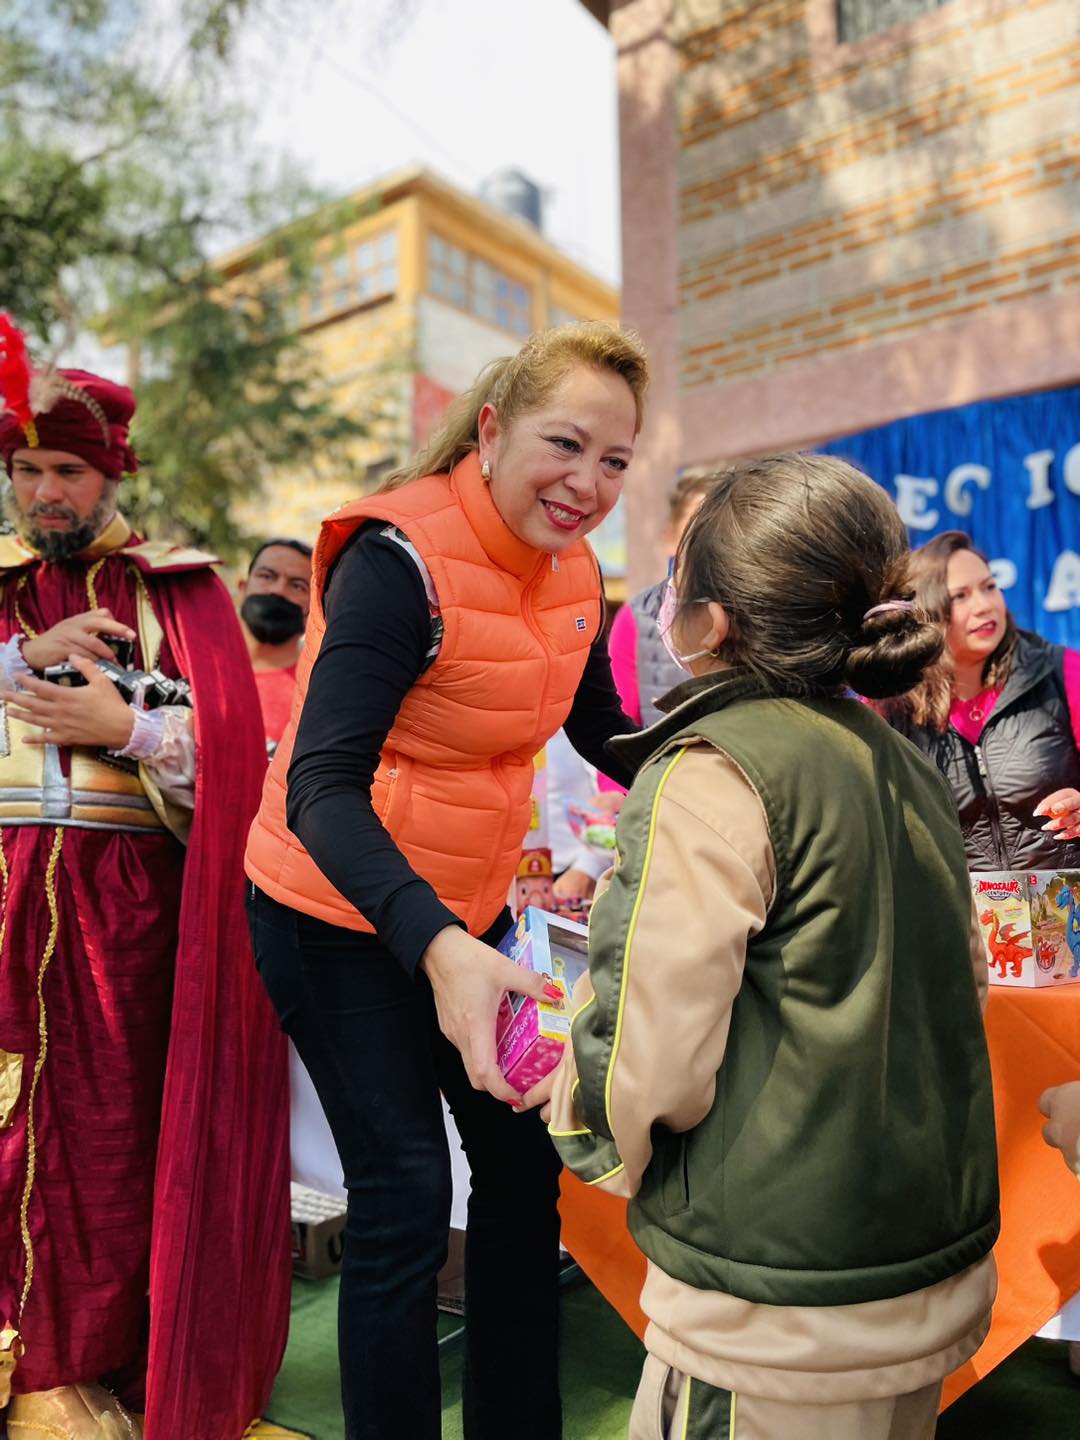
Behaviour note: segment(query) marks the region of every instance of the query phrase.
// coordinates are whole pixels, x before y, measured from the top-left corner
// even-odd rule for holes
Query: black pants
[[[349,1198],[339,1306],[339,1345],[346,1440],[439,1440],[441,1403],[436,1336],[436,1277],[446,1258],[451,1196],[450,1164],[439,1094],[442,1090],[457,1122],[472,1174],[466,1245],[466,1329],[463,1409],[466,1440],[558,1440],[562,1431],[557,1369],[559,1160],[536,1113],[523,1114],[470,1086],[459,1052],[440,1033],[430,986],[421,973],[412,981],[375,938],[324,923],[285,907],[249,886],[249,914],[257,963],[268,993],[318,1092],[341,1158]]]

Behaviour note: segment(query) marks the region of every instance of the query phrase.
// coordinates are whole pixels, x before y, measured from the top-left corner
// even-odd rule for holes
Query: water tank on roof
[[[480,186],[480,194],[483,199],[517,218],[530,222],[537,230],[542,230],[542,192],[536,184],[520,171],[515,169],[507,169],[495,173]]]

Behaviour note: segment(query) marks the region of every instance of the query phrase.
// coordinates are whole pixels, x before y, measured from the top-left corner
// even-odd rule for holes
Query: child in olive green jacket
[[[942,1378],[976,1351],[990,1322],[998,1200],[990,1074],[979,1009],[985,966],[953,803],[937,771],[849,690],[877,697],[909,690],[941,652],[941,635],[906,599],[904,527],[883,490],[832,457],[785,456],[746,463],[727,474],[706,502],[680,548],[674,605],[661,617],[674,650],[694,676],[665,700],[666,717],[640,736],[614,743],[641,767],[619,819],[617,866],[590,924],[590,973],[577,992],[572,1046],[555,1080],[549,1129],[565,1161],[585,1180],[629,1197],[631,1231],[650,1262],[643,1296],[649,1352],[631,1428],[633,1440],[912,1440],[933,1436]]]

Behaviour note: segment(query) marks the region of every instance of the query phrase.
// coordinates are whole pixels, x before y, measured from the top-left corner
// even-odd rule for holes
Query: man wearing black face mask
[[[296,667],[310,603],[311,546],[296,538],[275,538],[264,543],[254,554],[247,577],[238,583],[242,600],[240,611],[260,699],[268,750],[271,755],[288,721],[295,682]]]

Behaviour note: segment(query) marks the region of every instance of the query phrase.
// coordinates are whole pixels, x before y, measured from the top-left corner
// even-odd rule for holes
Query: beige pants
[[[941,1388],[940,1383],[906,1395],[835,1405],[785,1403],[716,1389],[671,1369],[651,1354],[647,1357],[630,1421],[629,1440],[931,1440],[935,1433]]]

